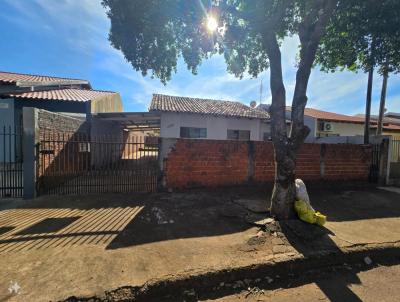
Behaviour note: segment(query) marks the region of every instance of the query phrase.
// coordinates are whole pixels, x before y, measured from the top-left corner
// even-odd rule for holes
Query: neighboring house
[[[305,108],[304,115],[304,120],[306,125],[311,129],[309,137],[314,137],[343,136],[351,136],[362,135],[364,132],[364,119],[362,118],[329,112],[315,109],[311,108]],[[291,107],[287,107],[286,110],[289,117],[291,112]]]
[[[316,138],[335,136],[355,136],[364,134],[364,117],[360,115],[355,116],[351,116],[309,108],[305,108],[304,115],[304,124],[310,128],[310,133],[306,139],[307,142],[315,141]],[[400,118],[399,120],[399,124],[384,122],[383,134],[388,135],[400,135]],[[371,135],[375,134],[377,122],[372,116],[371,121]],[[256,108],[269,112],[269,105],[263,103]],[[286,117],[290,120],[291,107],[286,107]]]
[[[170,138],[193,138],[204,139],[227,140],[247,140],[258,141],[270,138],[269,113],[253,108],[237,102],[174,96],[154,94],[150,105],[149,112],[160,114],[160,136]]]
[[[0,137],[4,146],[3,141],[8,140],[6,146],[0,147],[0,162],[19,160],[22,156],[21,142],[16,138],[16,134],[21,132],[23,119],[22,114],[24,107],[32,107],[58,113],[62,113],[82,119],[85,119],[93,113],[104,112],[122,112],[122,103],[120,95],[114,92],[108,91],[93,90],[89,82],[85,80],[72,79],[38,75],[34,75],[6,72],[0,72],[0,133],[4,133]]]
[[[122,112],[122,102],[119,94],[114,92],[108,91],[93,90],[89,82],[90,81],[56,77],[5,72],[0,72],[0,116],[1,126],[6,125],[13,127],[20,127],[22,120],[22,107],[33,107],[50,111],[64,113],[86,116],[92,113],[103,112]]]
[[[391,135],[391,136],[399,138],[400,136],[400,113],[388,112],[389,113],[385,113],[383,120],[383,125],[382,134],[385,135]],[[371,118],[371,129],[372,133],[375,133],[377,128],[378,116],[376,115],[371,115],[370,120]],[[356,116],[364,119],[365,115],[363,114],[357,114]]]

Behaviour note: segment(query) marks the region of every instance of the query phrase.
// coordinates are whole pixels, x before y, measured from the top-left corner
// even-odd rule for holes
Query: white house
[[[149,112],[160,114],[160,136],[170,138],[191,138],[204,139],[227,140],[247,140],[258,141],[270,138],[270,118],[267,112],[247,106],[239,102],[223,101],[216,100],[154,94],[150,105]]]

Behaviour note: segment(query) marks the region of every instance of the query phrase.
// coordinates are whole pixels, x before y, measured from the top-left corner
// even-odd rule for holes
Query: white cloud
[[[112,48],[107,38],[110,24],[105,11],[98,0],[38,0],[32,1],[4,0],[19,13],[12,16],[3,16],[16,25],[38,31],[43,31],[43,34],[51,35],[55,42],[61,41],[67,45],[68,50],[88,59],[91,70],[90,74],[95,77],[98,73],[107,74],[102,83],[107,83],[111,87],[96,87],[100,89],[114,89],[121,92],[125,104],[125,108],[129,110],[146,110],[150,101],[152,93],[160,93],[198,97],[234,100],[238,100],[248,104],[253,100],[259,100],[259,93],[261,78],[263,79],[263,102],[270,102],[271,96],[269,89],[269,70],[253,80],[248,74],[241,80],[226,72],[225,62],[222,56],[216,56],[204,62],[199,68],[198,75],[194,76],[186,68],[180,59],[178,66],[178,72],[167,86],[162,85],[159,80],[148,77],[143,77],[140,72],[136,72],[120,52]],[[309,86],[309,106],[322,109],[345,113],[357,113],[361,111],[364,105],[366,86],[366,75],[362,73],[339,72],[332,74],[327,74],[314,69],[311,75]],[[287,104],[290,104],[295,84],[296,63],[299,41],[297,35],[286,39],[282,44],[282,61],[287,97]],[[398,87],[400,83],[398,77],[394,76],[389,82],[387,106],[389,110],[400,110],[399,103],[400,91],[390,87]],[[379,99],[380,80],[377,76],[374,85],[374,95],[373,110],[376,110]]]

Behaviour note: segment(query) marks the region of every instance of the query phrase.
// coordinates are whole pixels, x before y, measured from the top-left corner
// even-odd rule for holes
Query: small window
[[[227,132],[227,139],[232,140],[239,140],[246,141],[250,140],[250,131],[248,130],[234,130],[228,129]]]
[[[269,132],[264,132],[263,135],[263,140],[266,141],[270,141],[272,140],[271,133]]]
[[[207,136],[207,129],[205,128],[186,127],[180,127],[180,137],[183,138],[206,138]]]

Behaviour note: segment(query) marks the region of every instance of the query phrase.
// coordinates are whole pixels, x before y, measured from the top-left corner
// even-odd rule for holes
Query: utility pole
[[[387,86],[388,76],[388,71],[386,67],[385,67],[383,71],[383,79],[381,93],[380,104],[378,122],[376,135],[380,135],[382,134],[383,124],[383,119],[385,108],[385,103]]]
[[[364,133],[364,144],[369,144],[370,123],[371,100],[372,96],[372,92],[373,72],[373,66],[371,66],[368,73],[368,81],[367,88],[366,105],[365,118]]]

